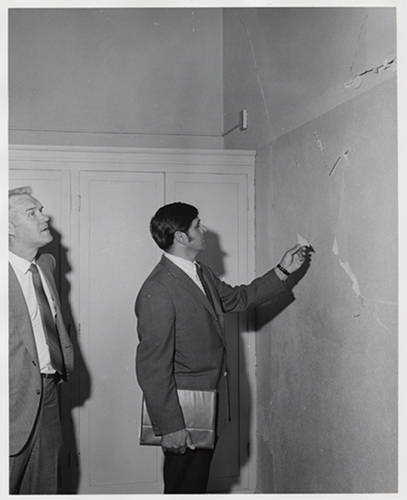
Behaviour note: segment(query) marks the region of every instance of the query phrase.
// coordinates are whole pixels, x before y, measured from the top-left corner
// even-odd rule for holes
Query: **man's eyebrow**
[[[29,207],[24,211],[26,212],[30,212],[28,211],[34,210],[38,208],[40,211],[43,207],[42,206],[38,207],[35,205],[30,207]]]

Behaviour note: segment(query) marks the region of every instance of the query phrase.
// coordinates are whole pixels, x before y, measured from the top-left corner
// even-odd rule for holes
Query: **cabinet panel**
[[[141,392],[136,382],[134,363],[136,339],[136,325],[134,313],[134,301],[141,284],[158,260],[159,253],[149,233],[149,222],[153,213],[163,202],[163,174],[82,172],[80,176],[81,211],[80,250],[81,271],[80,276],[81,334],[85,366],[89,373],[89,387],[83,389],[88,391],[89,397],[81,410],[80,429],[82,479],[80,493],[120,493],[161,491],[161,450],[153,447],[139,447],[138,442],[138,433],[141,408]]]

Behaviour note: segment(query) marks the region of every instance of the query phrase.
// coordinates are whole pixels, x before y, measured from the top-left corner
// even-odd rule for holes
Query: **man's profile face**
[[[27,194],[13,196],[10,199],[9,222],[9,236],[17,245],[27,248],[39,248],[47,244],[53,239],[48,226],[49,217],[43,213],[43,207],[41,203],[32,196]]]
[[[197,252],[203,250],[205,247],[205,240],[204,235],[207,230],[205,226],[201,224],[199,217],[196,217],[192,222],[186,234],[187,234],[189,240],[187,244],[187,247],[192,250]]]

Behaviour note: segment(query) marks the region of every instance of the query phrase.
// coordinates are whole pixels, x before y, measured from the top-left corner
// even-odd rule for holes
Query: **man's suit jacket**
[[[42,395],[42,385],[37,351],[31,322],[24,295],[12,266],[9,263],[9,433],[10,455],[15,455],[19,453],[27,442],[36,420]],[[71,373],[73,366],[73,348],[68,334],[63,323],[60,303],[53,274],[55,267],[55,260],[52,255],[44,254],[37,261],[45,278],[56,307],[56,323],[58,331],[66,369],[66,379]]]
[[[224,322],[223,313],[241,311],[289,291],[286,284],[279,279],[273,270],[254,280],[249,285],[231,286],[217,278],[210,268],[201,263],[201,268],[205,282],[212,299],[213,307],[207,297],[186,273],[164,256],[144,283],[137,297],[135,309],[138,320],[137,329],[140,342],[137,348],[136,361],[137,378],[144,394],[148,411],[156,434],[161,435],[184,428],[184,423],[176,392],[176,388],[193,389],[215,389],[219,381],[223,364],[225,345]]]

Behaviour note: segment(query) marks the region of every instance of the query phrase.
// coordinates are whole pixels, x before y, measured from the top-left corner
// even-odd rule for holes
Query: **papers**
[[[312,245],[301,235],[297,233],[297,239],[298,243],[302,246],[306,246],[311,247]]]

